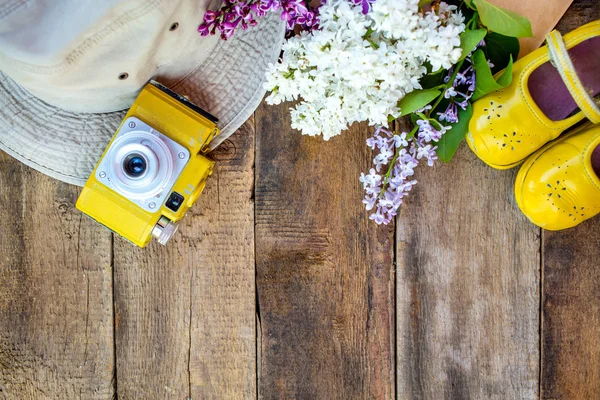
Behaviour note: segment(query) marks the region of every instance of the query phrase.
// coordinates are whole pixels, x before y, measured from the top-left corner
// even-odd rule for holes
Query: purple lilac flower
[[[433,146],[430,144],[417,148],[417,159],[426,158],[429,166],[433,166],[434,165],[434,161],[438,159],[437,155],[435,151],[437,148],[437,146]]]
[[[231,37],[238,28],[245,30],[249,27],[257,25],[257,18],[265,16],[268,12],[275,11],[281,11],[281,19],[287,22],[287,28],[290,32],[297,25],[306,30],[318,29],[318,7],[313,7],[307,4],[308,2],[304,0],[224,0],[221,9],[214,11],[210,10],[206,12],[202,23],[198,28],[198,32],[203,36],[219,33],[222,39],[226,40]],[[371,2],[374,0],[351,0],[349,1],[361,3],[361,1]]]
[[[469,99],[471,97],[475,90],[476,82],[476,73],[474,69],[473,70],[473,71],[469,77],[465,80],[465,84],[469,85],[467,89],[467,92],[470,93]]]
[[[445,98],[450,100],[446,109],[444,112],[438,112],[437,117],[439,121],[445,121],[449,123],[457,123],[459,119],[458,116],[458,107],[464,110],[468,107],[468,102],[473,95],[475,88],[476,76],[474,68],[470,64],[470,58],[467,57],[467,67],[458,72],[455,77],[451,87],[446,90],[444,94]],[[443,79],[447,84],[453,75],[453,69],[450,69],[447,76]]]
[[[440,140],[442,136],[449,128],[442,126],[439,130],[434,127],[429,120],[422,119],[417,121],[418,131],[417,138],[423,141],[423,143],[428,143],[432,141],[437,142]]]
[[[369,10],[370,12],[371,4],[375,2],[375,0],[348,0],[353,4],[362,6],[362,10],[363,14],[368,14]]]
[[[422,158],[431,167],[438,158],[436,152],[437,146],[433,146],[430,142],[437,142],[450,127],[441,126],[439,130],[434,128],[428,120],[419,120],[414,137],[407,133],[396,134],[383,127],[378,127],[374,133],[373,137],[367,139],[367,146],[378,152],[375,156],[373,161],[375,168],[371,168],[368,174],[361,173],[360,180],[366,193],[363,202],[368,211],[375,209],[375,212],[368,217],[378,224],[389,224],[397,213],[399,208],[410,191],[417,181],[413,179],[414,169],[419,163]],[[387,173],[383,175],[379,172],[387,165]]]
[[[448,106],[444,112],[442,113],[437,112],[438,116],[438,120],[441,121],[445,121],[449,123],[454,123],[458,122],[458,110],[457,106],[454,101],[455,100],[451,100]]]

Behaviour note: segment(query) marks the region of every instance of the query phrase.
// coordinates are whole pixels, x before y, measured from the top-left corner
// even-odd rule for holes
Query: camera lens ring
[[[125,197],[135,200],[146,199],[158,195],[170,180],[174,169],[174,158],[169,148],[158,136],[142,131],[134,131],[117,138],[110,148],[106,156],[108,163],[108,177],[114,188]],[[144,173],[137,177],[131,177],[126,171],[123,164],[127,156],[138,155],[145,159],[146,167]]]

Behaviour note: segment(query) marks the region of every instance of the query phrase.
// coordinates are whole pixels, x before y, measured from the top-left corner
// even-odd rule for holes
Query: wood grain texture
[[[256,394],[256,353],[253,218],[253,147],[254,139],[253,120],[250,120],[214,154],[219,161],[200,199],[183,220],[177,235],[164,248],[155,242],[141,250],[116,237],[114,253],[117,355],[117,386],[119,399],[185,399],[189,397],[207,399],[239,399],[254,398]]]
[[[113,352],[112,271],[110,263],[111,233],[73,209],[79,190],[73,186],[58,182],[28,168],[0,151],[0,270],[0,399],[110,399],[113,394]]]
[[[543,307],[542,322],[542,370],[541,385],[542,399],[600,399],[600,269],[598,269],[600,228],[600,218],[596,217],[572,229],[559,232],[543,231],[543,276],[542,303]],[[600,6],[597,0],[576,0],[557,26],[559,30],[565,33],[588,22],[600,19]]]
[[[329,141],[303,136],[290,128],[289,105],[269,106],[263,104],[256,113],[257,131],[256,181],[255,198],[257,284],[261,329],[261,348],[259,397],[266,399],[394,399],[394,348],[393,227],[376,227],[362,206],[362,187],[358,180],[361,170],[368,170],[372,157],[365,144],[367,129],[361,125]]]
[[[544,231],[543,246],[544,271],[543,284],[543,338],[542,399],[600,399],[600,270],[597,265],[600,254],[598,239],[600,232],[600,219],[596,218],[567,231],[557,232]]]
[[[514,201],[513,184],[516,171],[496,171],[486,166],[463,144],[450,164],[439,164],[433,168],[421,167],[415,172],[418,183],[404,204],[397,220],[397,385],[399,399],[532,399],[538,397],[539,353],[539,229],[530,224],[519,211]]]
[[[192,399],[252,399],[256,397],[256,300],[254,246],[254,200],[253,196],[254,160],[254,119],[252,118],[233,136],[225,141],[213,154],[217,162],[211,185],[207,186],[200,203],[187,216],[193,216],[191,227],[186,229],[186,236],[191,243],[195,242],[192,263],[197,266],[191,296],[193,300],[191,357],[190,368],[192,380]]]
[[[561,33],[565,34],[587,23],[600,19],[600,3],[596,0],[574,0],[564,16],[561,18],[556,27]]]

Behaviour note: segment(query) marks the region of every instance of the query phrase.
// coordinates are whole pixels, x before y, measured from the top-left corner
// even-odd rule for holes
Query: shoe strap
[[[565,44],[561,35],[558,31],[554,30],[546,35],[546,39],[551,62],[558,71],[563,81],[577,105],[586,117],[595,124],[600,124],[600,110],[592,97],[585,89],[577,74],[572,61],[567,51]]]

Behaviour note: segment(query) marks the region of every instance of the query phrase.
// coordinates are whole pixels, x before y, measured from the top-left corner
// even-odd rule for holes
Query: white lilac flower
[[[411,91],[422,88],[418,80],[427,73],[426,62],[435,70],[448,67],[457,62],[461,54],[459,34],[465,29],[463,16],[454,7],[440,3],[436,11],[424,13],[419,11],[418,0],[378,0],[372,4],[369,12],[364,15],[365,1],[357,1],[355,6],[346,0],[333,0],[321,6],[319,18],[320,30],[302,33],[286,41],[281,62],[268,68],[265,86],[271,93],[267,100],[269,104],[301,100],[291,111],[292,127],[308,135],[322,135],[325,140],[339,134],[355,122],[367,121],[372,125],[387,126],[389,116],[398,117],[401,111],[398,107],[398,101]]]

